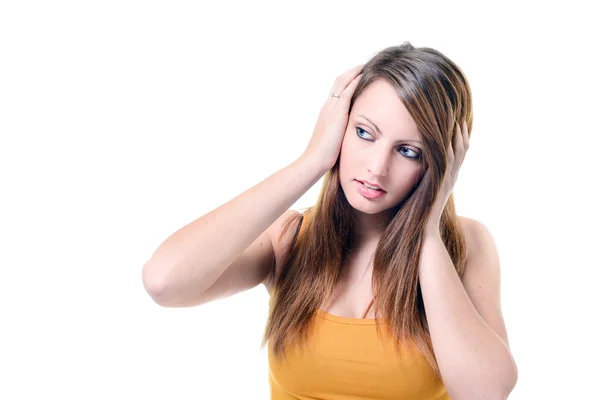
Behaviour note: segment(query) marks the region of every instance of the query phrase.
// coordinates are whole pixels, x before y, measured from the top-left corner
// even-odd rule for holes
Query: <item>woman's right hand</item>
[[[339,155],[349,116],[349,105],[356,86],[360,79],[361,75],[360,73],[365,64],[361,64],[341,75],[336,79],[333,89],[329,93],[327,100],[320,112],[313,134],[303,156],[316,162],[323,167],[325,171],[333,167]],[[331,93],[335,93],[339,98],[331,96]]]

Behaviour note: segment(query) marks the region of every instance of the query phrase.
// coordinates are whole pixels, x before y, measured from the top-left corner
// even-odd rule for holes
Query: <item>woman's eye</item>
[[[420,154],[407,147],[403,146],[402,146],[398,149],[400,150],[405,149],[409,151],[410,152],[414,153],[414,155],[407,155],[407,157],[415,159],[419,158]]]
[[[400,146],[399,148],[399,152],[404,155],[408,158],[414,159],[418,159],[420,156],[420,154],[413,150],[405,146]],[[361,131],[370,136],[371,136],[367,131],[359,127],[356,127],[356,130],[357,134],[361,139],[370,141],[370,140],[364,137],[361,133]],[[408,155],[407,155],[400,150],[406,150],[409,152]],[[409,153],[414,153],[411,155]]]
[[[368,132],[363,129],[359,127],[357,127],[356,126],[357,134],[360,138],[365,139],[359,132],[360,131],[364,132],[368,134],[370,136],[368,133]]]

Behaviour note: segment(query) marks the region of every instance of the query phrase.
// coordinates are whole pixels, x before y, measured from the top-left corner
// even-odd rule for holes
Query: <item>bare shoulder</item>
[[[473,256],[483,252],[488,252],[497,250],[494,238],[487,226],[482,222],[473,218],[462,216],[457,216],[461,224],[465,238],[467,249],[467,265],[469,265],[469,261],[473,258]]]
[[[275,259],[275,267],[263,282],[269,294],[271,294],[272,285],[272,281],[279,271],[281,267],[280,262],[285,254],[288,252],[295,234],[300,218],[302,215],[298,210],[289,209],[281,215],[269,229],[269,234],[272,242]]]
[[[478,235],[484,233],[489,234],[490,232],[486,225],[482,222],[476,219],[464,216],[457,216],[463,228],[465,235],[470,235],[470,240],[476,240]]]
[[[463,234],[464,234],[467,248],[467,255],[468,255],[473,245],[473,226],[477,221],[472,218],[464,216],[458,216],[458,219],[462,228]]]

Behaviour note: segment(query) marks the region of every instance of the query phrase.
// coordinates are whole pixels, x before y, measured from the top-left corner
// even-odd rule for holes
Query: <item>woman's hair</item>
[[[388,47],[378,53],[366,63],[350,103],[350,111],[356,99],[372,81],[382,79],[393,87],[416,124],[423,144],[422,159],[424,171],[420,182],[394,210],[394,215],[381,236],[374,254],[372,278],[378,337],[382,338],[380,327],[385,326],[385,331],[392,339],[398,354],[403,349],[421,353],[441,381],[441,376],[433,350],[419,281],[418,268],[420,249],[424,229],[447,168],[446,150],[461,121],[465,121],[470,133],[472,126],[472,100],[470,86],[462,70],[442,53],[427,47],[416,48],[408,41],[401,45]],[[353,229],[352,207],[348,202],[340,185],[338,157],[335,165],[327,172],[316,204],[288,220],[282,236],[290,225],[296,225],[296,232],[289,250],[280,261],[281,268],[273,278],[273,290],[269,303],[269,313],[261,348],[268,342],[275,358],[285,357],[288,347],[307,344],[318,322],[317,313],[323,304],[329,304],[340,277],[341,268],[350,247],[350,235]],[[441,236],[459,276],[463,275],[466,256],[466,244],[455,210],[454,199],[452,194],[443,211],[440,227]]]

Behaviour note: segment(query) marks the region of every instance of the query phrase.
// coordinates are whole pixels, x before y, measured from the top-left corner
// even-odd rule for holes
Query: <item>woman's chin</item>
[[[360,212],[371,215],[378,214],[388,209],[387,202],[375,202],[369,199],[365,198],[360,195],[355,195],[350,197],[347,196],[348,201],[352,208]]]

